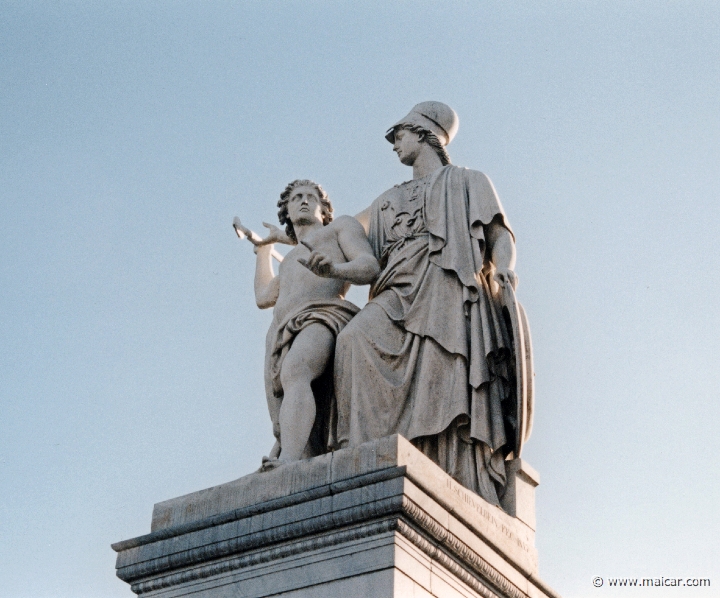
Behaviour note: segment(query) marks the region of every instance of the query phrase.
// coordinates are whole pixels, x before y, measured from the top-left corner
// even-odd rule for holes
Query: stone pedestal
[[[534,491],[538,475],[519,459],[508,465],[512,479],[503,503],[510,515],[462,487],[403,438],[394,436],[281,467],[271,472],[251,474],[240,479],[155,505],[150,534],[112,545],[117,552],[117,575],[143,597],[245,598],[270,596],[334,598],[447,597],[558,598],[538,577],[534,533]]]

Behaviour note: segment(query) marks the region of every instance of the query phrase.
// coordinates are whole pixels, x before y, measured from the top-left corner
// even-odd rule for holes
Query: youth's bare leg
[[[273,428],[273,434],[276,440],[268,456],[263,458],[263,463],[276,459],[279,455],[280,451],[279,434],[279,414],[281,406],[281,400],[275,396],[271,371],[273,350],[277,336],[275,328],[271,326],[266,339],[266,350],[264,366],[264,379],[268,409]]]
[[[284,359],[281,371],[281,381],[284,394],[280,411],[281,454],[279,458],[281,462],[298,460],[302,457],[316,417],[316,404],[310,383],[323,373],[334,353],[335,338],[332,332],[322,324],[315,323],[302,330],[295,338],[291,347]]]

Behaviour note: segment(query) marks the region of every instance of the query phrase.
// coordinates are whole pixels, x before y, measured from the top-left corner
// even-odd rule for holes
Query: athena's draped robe
[[[371,207],[369,239],[383,270],[371,290],[371,300],[336,338],[335,381],[338,414],[337,437],[340,446],[351,446],[396,433],[405,436],[462,484],[496,505],[505,485],[504,459],[509,450],[506,426],[513,425],[504,414],[503,402],[511,399],[507,364],[510,344],[499,307],[487,283],[493,270],[485,247],[485,227],[495,220],[510,230],[491,181],[480,172],[448,165],[421,179],[396,186],[379,197]]]

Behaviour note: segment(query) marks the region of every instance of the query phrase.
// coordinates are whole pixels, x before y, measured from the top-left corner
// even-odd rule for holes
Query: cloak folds
[[[371,300],[339,335],[336,343],[335,384],[338,414],[337,435],[340,446],[351,446],[395,433],[403,434],[458,481],[496,505],[505,483],[504,462],[508,440],[505,402],[511,399],[508,363],[510,342],[498,304],[488,283],[493,267],[485,253],[485,227],[495,220],[509,228],[491,181],[479,172],[447,165],[426,178],[396,186],[379,197],[371,207],[369,240],[383,270],[371,290]]]

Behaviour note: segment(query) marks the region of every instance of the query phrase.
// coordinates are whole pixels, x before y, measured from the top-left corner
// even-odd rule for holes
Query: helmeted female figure
[[[358,217],[366,229],[370,243],[383,271],[371,288],[370,301],[336,338],[335,379],[338,412],[337,439],[340,446],[352,446],[399,432],[459,481],[496,505],[505,485],[505,458],[511,450],[518,423],[511,407],[514,401],[510,357],[511,342],[498,299],[499,283],[516,285],[514,237],[491,181],[482,173],[451,165],[446,148],[458,130],[458,117],[450,107],[438,102],[426,102],[416,105],[408,115],[391,127],[386,136],[402,163],[413,167],[413,179],[388,190]]]

